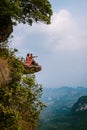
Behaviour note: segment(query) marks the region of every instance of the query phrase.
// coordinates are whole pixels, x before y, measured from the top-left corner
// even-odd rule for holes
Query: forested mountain
[[[87,96],[83,96],[79,98],[77,102],[73,105],[72,110],[72,111],[75,115],[75,112],[77,114],[81,114],[82,112],[82,114],[87,112]]]
[[[71,116],[73,117],[71,121],[73,130],[87,130],[87,96],[81,96],[76,102],[73,106],[71,110]]]
[[[87,111],[84,111],[84,114],[79,114],[75,113],[75,110],[78,108],[79,102],[80,104],[81,105],[79,109],[86,109],[87,95],[87,88],[81,87],[72,88],[70,87],[63,87],[59,88],[44,88],[43,93],[44,91],[43,96],[42,98],[45,103],[47,106],[41,114],[40,119],[40,126],[36,129],[39,130],[87,130],[87,114],[85,112]]]
[[[78,98],[84,95],[87,95],[87,88],[82,87],[78,87],[74,88],[65,86],[65,87],[56,88],[58,87],[54,88],[56,87],[50,88],[43,88],[43,93],[42,97],[43,101],[47,104],[48,108],[51,104],[56,104],[52,106],[54,106],[54,107],[58,106],[56,107],[61,107],[61,109],[64,107],[71,108],[73,104],[77,101]]]

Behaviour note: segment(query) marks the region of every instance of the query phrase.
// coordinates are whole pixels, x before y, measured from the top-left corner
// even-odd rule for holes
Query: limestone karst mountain
[[[87,96],[81,96],[73,106],[72,108],[72,112],[75,113],[82,113],[87,112]]]

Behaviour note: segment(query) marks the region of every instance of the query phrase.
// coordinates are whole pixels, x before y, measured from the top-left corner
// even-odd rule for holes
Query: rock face
[[[26,66],[24,64],[24,74],[32,74],[38,72],[42,70],[42,67],[39,65]]]
[[[6,60],[2,58],[0,58],[0,88],[2,84],[3,85],[7,83],[8,83],[8,82],[10,78],[9,77],[9,73],[10,73],[8,64]]]
[[[79,98],[77,102],[73,105],[72,110],[73,113],[82,113],[87,112],[87,96],[83,96]]]

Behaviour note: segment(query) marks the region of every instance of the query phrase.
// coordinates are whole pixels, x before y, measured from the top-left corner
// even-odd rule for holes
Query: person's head
[[[33,54],[31,52],[31,57],[33,57]]]
[[[29,54],[28,52],[27,56],[31,55]]]

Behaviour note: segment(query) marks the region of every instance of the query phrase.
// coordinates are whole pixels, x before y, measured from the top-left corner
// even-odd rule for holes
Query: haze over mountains
[[[38,127],[37,130],[87,130],[87,98],[87,88],[81,87],[74,88],[68,87],[62,87],[60,88],[44,88],[43,90],[43,94],[42,99],[47,106],[41,114],[40,119],[41,126]],[[81,111],[79,110],[83,110],[84,112]],[[79,114],[76,112],[79,111]]]

